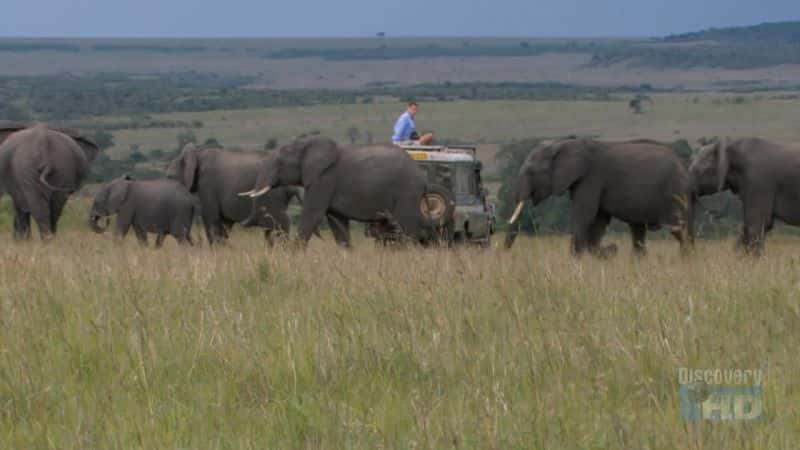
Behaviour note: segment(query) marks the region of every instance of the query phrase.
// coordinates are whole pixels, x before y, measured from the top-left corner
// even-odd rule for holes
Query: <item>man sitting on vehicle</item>
[[[415,120],[415,116],[418,110],[418,104],[415,102],[409,102],[406,112],[399,117],[394,127],[394,133],[391,141],[396,145],[430,145],[433,140],[433,134],[429,133],[419,136],[416,130]]]

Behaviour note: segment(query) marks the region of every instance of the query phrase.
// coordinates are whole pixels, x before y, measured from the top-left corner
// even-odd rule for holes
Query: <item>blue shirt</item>
[[[414,118],[409,112],[404,112],[398,119],[394,127],[394,133],[392,137],[392,142],[396,144],[400,142],[410,140],[412,134],[416,129]]]

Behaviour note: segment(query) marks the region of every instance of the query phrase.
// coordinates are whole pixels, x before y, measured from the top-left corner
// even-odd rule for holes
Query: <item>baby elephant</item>
[[[147,232],[157,233],[156,247],[162,247],[165,235],[170,234],[181,244],[193,244],[190,237],[193,219],[196,208],[196,201],[184,186],[176,181],[167,179],[149,180],[132,180],[126,175],[105,184],[95,197],[89,219],[89,223],[94,232],[103,233],[106,229],[98,223],[101,218],[117,213],[116,226],[114,233],[115,237],[124,238],[132,225],[139,243],[147,245]]]

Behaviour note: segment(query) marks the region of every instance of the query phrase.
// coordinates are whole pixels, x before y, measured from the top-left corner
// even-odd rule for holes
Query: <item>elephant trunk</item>
[[[102,226],[99,222],[102,216],[96,212],[92,211],[90,214],[89,225],[92,230],[97,233],[103,233],[107,230],[108,224],[108,220],[106,217],[106,224]]]
[[[260,226],[261,222],[260,218],[263,217],[264,212],[259,207],[254,204],[251,209],[251,213],[244,221],[240,222],[243,227],[249,227]]]

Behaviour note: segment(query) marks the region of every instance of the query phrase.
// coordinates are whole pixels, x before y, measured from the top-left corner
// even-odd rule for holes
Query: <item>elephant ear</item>
[[[73,137],[73,140],[80,146],[84,153],[86,157],[88,162],[91,164],[100,152],[98,145],[92,140],[82,136],[77,137]]]
[[[729,139],[726,137],[719,140],[717,147],[717,189],[719,192],[723,191],[725,187],[730,166],[729,149]]]
[[[301,173],[303,186],[310,186],[321,177],[324,172],[338,160],[340,150],[336,142],[328,138],[314,138],[312,139],[305,139],[297,143],[303,150]]]
[[[109,211],[115,212],[119,210],[127,197],[131,181],[129,175],[125,175],[114,182],[110,189],[107,206]]]
[[[182,177],[183,183],[187,189],[191,191],[196,179],[196,176],[198,161],[197,149],[193,143],[187,143],[183,150],[181,157],[183,161],[183,172]]]
[[[584,176],[588,169],[587,155],[585,150],[569,144],[562,144],[555,152],[553,156],[551,173],[552,177],[552,195],[559,195],[563,193]]]
[[[100,152],[99,146],[90,138],[84,135],[78,130],[71,128],[51,128],[51,130],[67,135],[81,148],[88,162],[91,164]]]

